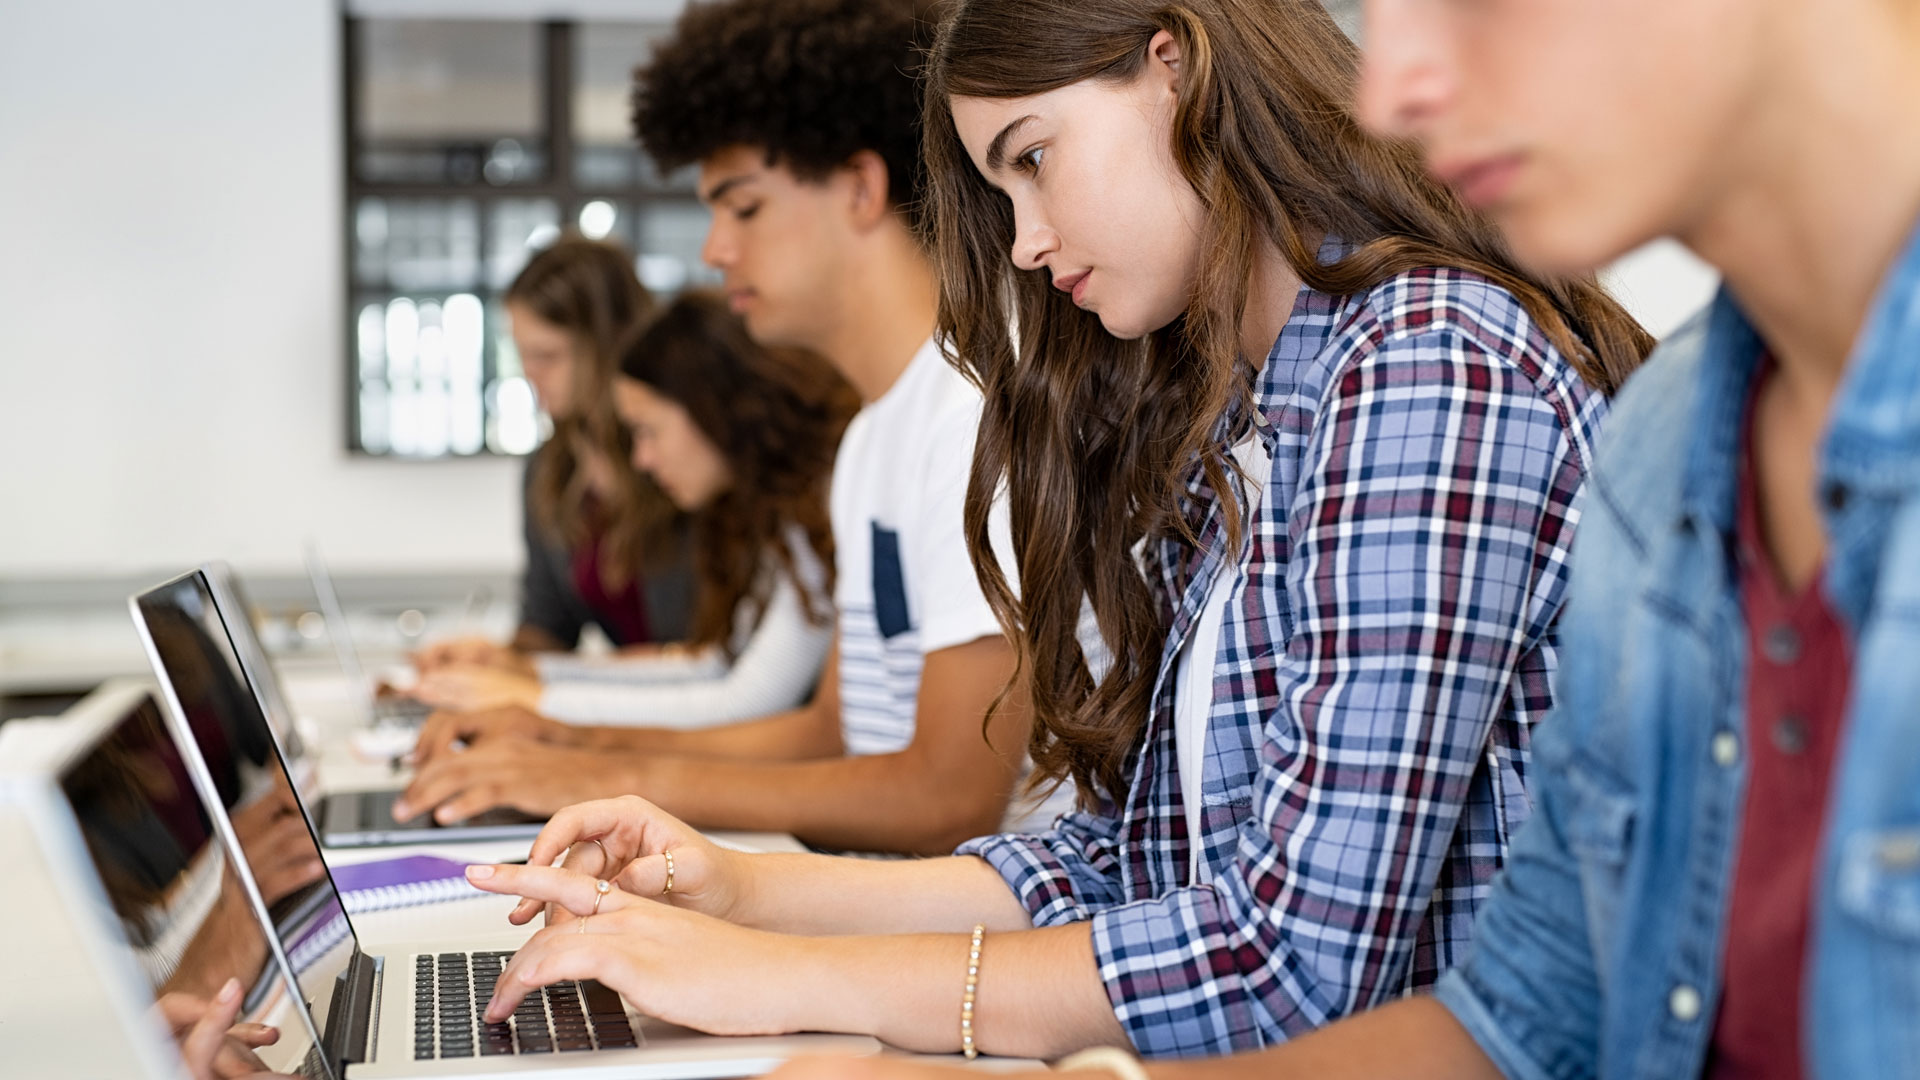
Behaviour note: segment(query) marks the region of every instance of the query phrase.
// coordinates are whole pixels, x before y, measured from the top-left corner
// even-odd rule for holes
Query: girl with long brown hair
[[[1073,779],[1082,805],[1044,835],[984,837],[952,858],[901,866],[724,852],[638,799],[582,805],[557,814],[524,867],[478,868],[484,887],[595,912],[594,881],[542,865],[574,842],[599,840],[626,890],[586,922],[537,934],[504,972],[490,1019],[542,982],[592,975],[620,988],[647,1012],[718,1030],[855,1030],[910,1048],[1049,1057],[1092,1044],[1128,1044],[1146,1056],[1192,1056],[1280,1042],[1372,1004],[1424,988],[1460,959],[1511,837],[1529,815],[1530,732],[1550,707],[1569,546],[1607,397],[1638,364],[1650,340],[1592,281],[1545,282],[1518,267],[1489,225],[1425,175],[1414,149],[1368,136],[1352,115],[1357,51],[1314,0],[958,0],[931,49],[924,119],[933,237],[942,276],[941,323],[950,352],[986,396],[968,507],[973,558],[1018,655],[1035,722],[1030,751],[1043,779]],[[1010,505],[1017,594],[995,560],[988,511],[1001,496]],[[1083,614],[1098,626],[1103,649],[1082,642]]]
[[[555,723],[528,717],[524,733],[564,745],[587,745],[595,734],[577,724],[699,726],[757,716],[800,703],[819,677],[832,637],[833,538],[827,502],[835,449],[859,401],[851,386],[818,356],[802,350],[760,347],[719,295],[695,291],[677,298],[622,347],[612,390],[616,411],[630,433],[632,470],[651,478],[687,516],[696,583],[690,632],[685,642],[659,655],[638,658],[542,659],[537,677],[490,669],[464,669],[428,674],[422,691],[461,699],[473,708],[521,707]],[[523,767],[501,778],[501,798],[512,801],[520,784],[546,782]]]
[[[631,256],[617,245],[569,233],[534,255],[508,288],[503,302],[522,368],[552,424],[552,434],[528,460],[524,489],[524,531],[528,556],[522,580],[520,626],[507,647],[481,639],[463,639],[430,645],[414,658],[423,672],[470,664],[532,672],[534,655],[574,649],[587,625],[597,626],[616,648],[682,640],[689,628],[691,582],[678,513],[649,478],[625,467],[628,440],[611,402],[619,344],[653,309],[653,300],[638,279]]]

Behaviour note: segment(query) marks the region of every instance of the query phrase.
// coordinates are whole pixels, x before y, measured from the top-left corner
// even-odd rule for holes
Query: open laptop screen
[[[247,991],[246,1016],[281,1026],[281,1043],[265,1051],[270,1063],[286,1067],[305,1061],[313,1039],[305,1026],[280,1015],[287,1004],[278,966],[272,963],[265,935],[220,844],[182,756],[167,731],[152,697],[143,694],[92,746],[63,769],[58,781],[83,836],[87,853],[130,950],[151,983],[155,996],[178,992],[209,1000],[229,978],[238,978]]]
[[[251,693],[205,575],[197,571],[142,594],[135,600],[151,640],[159,676],[172,687],[184,725],[205,764],[206,778],[227,813],[238,846],[268,908],[277,945],[295,975],[318,1030],[325,1033],[334,984],[358,945],[256,697]]]

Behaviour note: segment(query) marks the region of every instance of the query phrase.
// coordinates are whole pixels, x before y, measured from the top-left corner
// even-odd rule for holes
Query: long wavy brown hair
[[[860,403],[855,391],[826,361],[810,351],[757,345],[721,297],[709,292],[687,292],[671,303],[621,350],[620,372],[680,405],[727,462],[733,482],[713,503],[691,515],[697,588],[691,643],[728,648],[740,605],[749,604],[756,620],[764,611],[771,580],[762,572],[769,555],[798,590],[813,622],[830,620],[834,549],[827,490],[840,437]],[[826,581],[816,589],[799,573],[788,541],[797,528],[826,572]]]
[[[1520,268],[1493,227],[1425,174],[1416,147],[1368,135],[1352,112],[1359,53],[1315,0],[955,0],[930,50],[924,118],[931,239],[941,276],[940,327],[960,368],[982,388],[986,401],[967,504],[966,526],[972,559],[1031,688],[1035,722],[1030,748],[1039,782],[1071,777],[1084,800],[1125,797],[1132,754],[1145,725],[1167,625],[1136,556],[1145,541],[1195,541],[1178,501],[1196,474],[1214,490],[1229,490],[1219,425],[1234,405],[1251,406],[1250,366],[1236,344],[1257,257],[1271,243],[1306,284],[1327,294],[1353,295],[1415,268],[1441,266],[1474,271],[1511,292],[1590,385],[1611,393],[1644,358],[1652,340],[1594,280],[1544,281]],[[1164,29],[1178,42],[1182,63],[1171,139],[1173,159],[1206,208],[1201,267],[1182,318],[1137,342],[1116,339],[1037,272],[1019,272],[1009,261],[1014,222],[1010,202],[975,171],[955,127],[949,105],[954,96],[1002,99],[1034,95],[1086,80],[1126,83],[1139,75],[1151,38]],[[1013,592],[989,548],[988,509],[1001,489],[1009,499],[1021,593]],[[1096,677],[1075,634],[1084,603],[1090,605],[1111,658]],[[1355,247],[1327,266],[1318,261],[1319,239],[1330,234]],[[1245,523],[1229,514],[1229,534],[1235,544]]]
[[[630,453],[627,435],[613,408],[611,390],[619,344],[654,308],[653,299],[638,279],[632,257],[616,243],[590,240],[570,232],[533,256],[508,288],[503,300],[523,305],[539,318],[567,332],[574,341],[573,415],[553,418],[553,433],[535,454],[528,496],[534,520],[551,538],[573,549],[585,544],[596,527],[601,533],[599,576],[610,588],[620,589],[644,568],[662,565],[676,552],[678,511],[650,479],[625,466]],[[606,458],[616,479],[612,494],[595,498],[577,448],[583,443]]]

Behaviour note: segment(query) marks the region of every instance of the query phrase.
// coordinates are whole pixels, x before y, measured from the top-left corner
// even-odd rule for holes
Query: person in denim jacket
[[[1598,267],[1655,236],[1672,235],[1723,272],[1727,286],[1706,312],[1669,340],[1618,397],[1582,507],[1555,708],[1535,741],[1536,805],[1478,919],[1473,953],[1434,989],[1257,1055],[1147,1070],[1125,1056],[1084,1062],[1119,1078],[1407,1077],[1920,1077],[1920,228],[1920,4],[1899,0],[1368,0],[1363,113],[1374,127],[1420,140],[1432,169],[1496,219],[1521,259],[1549,273]],[[795,1067],[781,1076],[916,1078],[938,1070],[879,1064]]]

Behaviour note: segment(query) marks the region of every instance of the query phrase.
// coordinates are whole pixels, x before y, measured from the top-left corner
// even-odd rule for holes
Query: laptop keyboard
[[[635,1047],[637,1042],[618,993],[595,981],[563,982],[528,993],[507,1022],[485,1023],[484,1007],[511,952],[421,954],[415,957],[415,1059],[425,1059],[547,1053]]]

